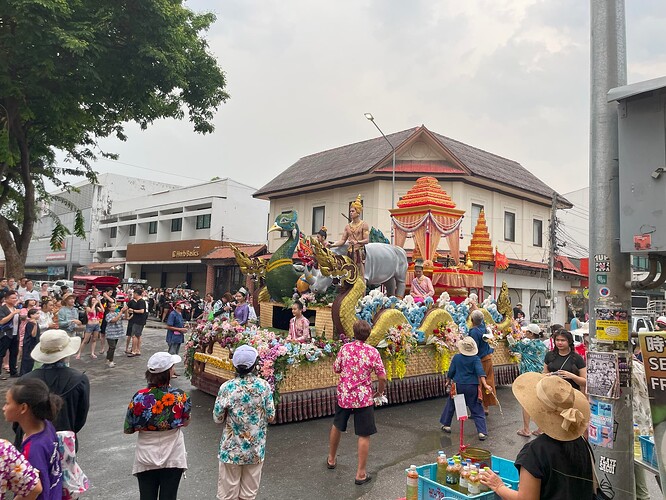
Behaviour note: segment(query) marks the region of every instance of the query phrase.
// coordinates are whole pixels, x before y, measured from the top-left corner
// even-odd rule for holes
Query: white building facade
[[[74,185],[77,191],[52,193],[70,201],[81,210],[84,220],[86,238],[82,239],[72,235],[67,236],[61,249],[53,251],[50,247],[50,240],[54,225],[53,219],[44,214],[36,224],[26,260],[25,271],[26,276],[36,279],[48,279],[69,278],[75,274],[78,267],[85,266],[94,262],[100,220],[111,212],[115,204],[129,198],[140,197],[153,192],[178,187],[171,184],[107,173],[97,175],[97,183],[83,182]],[[75,212],[63,203],[53,201],[50,208],[65,226],[73,233],[75,218]]]
[[[227,178],[187,187],[169,189],[114,204],[112,212],[102,219],[97,237],[96,256],[99,261],[125,260],[125,278],[144,279],[154,287],[173,287],[186,282],[189,287],[203,290],[206,286],[206,265],[201,263],[201,258],[224,241],[252,244],[263,244],[266,240],[266,225],[269,203],[251,196],[256,189]]]

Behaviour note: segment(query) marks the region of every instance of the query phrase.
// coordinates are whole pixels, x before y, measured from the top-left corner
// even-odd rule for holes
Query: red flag
[[[498,251],[496,247],[495,256],[495,268],[503,270],[509,268],[509,264],[507,256]]]

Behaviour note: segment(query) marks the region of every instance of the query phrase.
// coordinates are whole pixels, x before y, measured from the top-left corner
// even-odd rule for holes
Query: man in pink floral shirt
[[[379,353],[377,349],[364,343],[371,333],[371,326],[365,321],[357,321],[353,327],[355,341],[344,345],[340,350],[334,364],[334,371],[340,375],[337,391],[336,411],[329,437],[329,453],[326,464],[328,469],[333,469],[337,466],[336,455],[342,432],[346,431],[348,419],[353,414],[355,433],[358,437],[358,465],[354,484],[361,485],[371,480],[371,476],[366,472],[366,467],[371,435],[377,432],[374,416],[374,398],[371,375],[375,373],[378,379],[377,395],[383,395],[386,385],[386,373]]]

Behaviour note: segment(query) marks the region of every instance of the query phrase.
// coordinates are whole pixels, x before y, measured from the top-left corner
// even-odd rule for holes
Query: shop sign
[[[199,251],[196,249],[191,250],[187,249],[189,250],[173,250],[171,254],[172,258],[184,258],[199,257]]]
[[[47,261],[51,261],[66,260],[67,256],[66,252],[62,252],[60,253],[55,253],[46,255],[45,260]]]
[[[47,274],[52,276],[63,275],[65,274],[65,266],[48,266],[47,270]]]

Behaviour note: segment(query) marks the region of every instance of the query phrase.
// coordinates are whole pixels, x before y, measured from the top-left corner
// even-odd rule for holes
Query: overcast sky
[[[362,115],[370,111],[386,134],[424,124],[430,130],[517,161],[562,194],[588,185],[589,64],[589,0],[337,0],[192,0],[187,4],[196,11],[211,10],[218,18],[207,35],[211,49],[227,76],[231,99],[218,110],[214,135],[196,135],[188,122],[161,121],[144,132],[130,124],[127,143],[105,140],[104,147],[120,154],[120,163],[101,159],[96,169],[186,185],[218,176],[231,178],[258,188],[305,155],[378,136],[377,131]],[[666,75],[666,3],[662,0],[626,0],[628,83]]]

